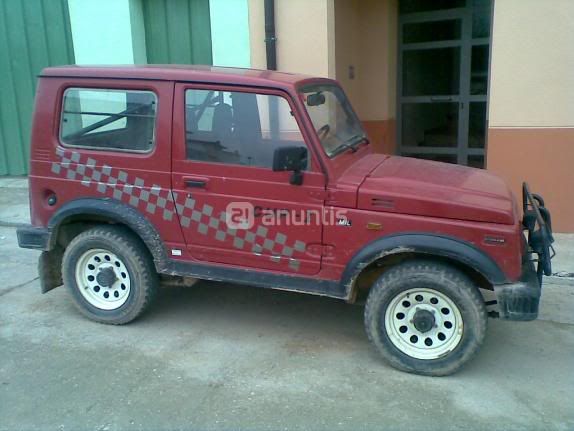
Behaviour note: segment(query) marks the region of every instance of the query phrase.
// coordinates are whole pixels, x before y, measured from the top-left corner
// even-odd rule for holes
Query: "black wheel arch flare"
[[[367,266],[382,258],[403,253],[412,253],[426,255],[431,258],[434,256],[451,260],[470,268],[480,274],[492,285],[504,284],[509,282],[507,278],[496,262],[490,257],[471,243],[460,239],[444,235],[420,232],[421,233],[409,233],[395,234],[379,238],[371,242],[359,250],[351,259],[346,266],[341,279],[341,283],[347,293],[347,297],[351,297],[353,288],[358,277]]]
[[[136,209],[115,199],[103,198],[82,198],[67,202],[52,216],[48,223],[48,228],[50,232],[50,236],[49,245],[50,249],[55,247],[60,227],[68,221],[76,216],[87,217],[101,217],[126,226],[134,232],[146,245],[152,256],[157,270],[161,272],[167,264],[168,258],[163,242],[159,233],[152,223],[140,212]]]

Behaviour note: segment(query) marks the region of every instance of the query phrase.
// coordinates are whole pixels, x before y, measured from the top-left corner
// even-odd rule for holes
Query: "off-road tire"
[[[432,376],[444,376],[456,372],[476,354],[484,340],[487,324],[487,315],[483,298],[477,286],[461,271],[447,264],[424,260],[414,260],[405,262],[385,271],[374,284],[370,290],[365,308],[364,321],[368,337],[377,350],[388,363],[399,370],[417,374]],[[444,355],[436,359],[419,359],[405,354],[390,340],[385,327],[385,312],[392,300],[403,291],[422,287],[435,290],[448,297],[458,308],[462,316],[463,326],[462,337],[458,345]]]
[[[103,225],[86,230],[74,238],[65,249],[62,264],[62,273],[64,284],[69,289],[75,305],[83,315],[94,321],[107,324],[118,325],[129,323],[146,311],[156,296],[159,280],[152,260],[147,249],[141,240],[127,229],[120,226]],[[123,261],[131,279],[132,283],[127,300],[119,308],[112,310],[106,310],[98,308],[88,302],[80,292],[76,280],[75,272],[78,260],[87,250],[100,248],[108,250],[115,254]]]

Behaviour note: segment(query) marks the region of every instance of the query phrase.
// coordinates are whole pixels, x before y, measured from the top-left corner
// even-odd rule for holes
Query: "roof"
[[[40,77],[66,77],[99,78],[142,79],[176,81],[191,81],[195,82],[239,84],[262,86],[291,86],[312,79],[321,79],[306,75],[266,70],[209,66],[201,65],[122,65],[100,66],[80,66],[74,65],[45,68],[41,73]]]

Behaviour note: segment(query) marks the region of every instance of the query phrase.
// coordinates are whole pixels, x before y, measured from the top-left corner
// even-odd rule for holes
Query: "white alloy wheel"
[[[417,288],[404,291],[394,297],[387,308],[385,314],[385,326],[386,332],[393,345],[403,353],[413,358],[427,360],[437,359],[449,353],[460,343],[463,335],[463,322],[460,310],[448,296],[434,289]]]
[[[129,273],[125,265],[117,255],[105,249],[91,249],[82,254],[77,262],[75,272],[76,283],[83,297],[94,307],[104,310],[114,310],[122,306],[128,299],[131,287],[131,281]]]

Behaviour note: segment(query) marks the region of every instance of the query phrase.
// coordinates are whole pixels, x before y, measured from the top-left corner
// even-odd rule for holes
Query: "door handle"
[[[198,178],[184,178],[184,183],[187,188],[205,188],[207,184],[207,180],[206,179]]]

